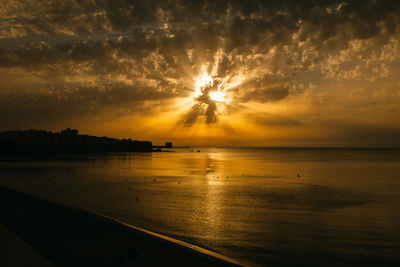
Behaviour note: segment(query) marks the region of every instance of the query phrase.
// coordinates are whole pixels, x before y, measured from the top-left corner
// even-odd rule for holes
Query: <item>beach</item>
[[[18,263],[25,258],[24,266],[79,266],[234,266],[239,263],[223,256],[207,250],[144,230],[135,227],[111,218],[79,209],[57,204],[12,190],[6,187],[0,186],[0,203],[1,209],[0,222],[3,226],[0,232],[6,238],[2,238],[2,246],[9,247],[9,251],[14,254],[7,258],[2,258],[2,266],[14,266],[13,259]],[[13,233],[8,232],[5,227]],[[17,236],[23,240],[18,240]],[[8,244],[4,244],[7,240]]]
[[[33,248],[23,240],[5,227],[4,225],[0,224],[0,234],[1,238],[0,243],[0,252],[1,266],[12,267],[30,266],[31,267],[50,267],[54,266],[47,259],[41,255]]]

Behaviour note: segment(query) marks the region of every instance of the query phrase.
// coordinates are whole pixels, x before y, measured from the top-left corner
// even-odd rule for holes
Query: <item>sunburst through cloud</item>
[[[229,104],[230,100],[227,96],[225,91],[224,84],[224,79],[219,77],[214,77],[208,74],[204,66],[203,66],[201,74],[194,79],[195,80],[194,91],[191,96],[194,103],[190,111],[186,116],[185,121],[186,124],[192,124],[198,122],[199,119],[208,124],[211,123],[215,123],[218,119],[218,106],[225,105]]]

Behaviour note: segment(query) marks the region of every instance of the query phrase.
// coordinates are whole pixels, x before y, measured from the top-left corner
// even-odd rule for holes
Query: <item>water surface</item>
[[[42,158],[0,162],[0,183],[25,192],[66,204],[104,213],[141,227],[199,245],[226,255],[250,265],[301,265],[308,266],[333,265],[381,265],[400,264],[400,213],[398,209],[400,202],[400,150],[296,149],[230,148],[200,148],[201,152],[197,153],[197,149],[181,148],[172,153],[121,153],[63,156],[50,160]]]

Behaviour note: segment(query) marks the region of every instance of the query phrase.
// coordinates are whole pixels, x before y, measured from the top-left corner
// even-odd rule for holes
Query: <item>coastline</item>
[[[0,214],[0,222],[11,232],[15,234],[55,266],[130,266],[134,265],[145,266],[161,265],[166,266],[240,266],[238,262],[215,252],[178,240],[140,228],[131,225],[106,215],[87,211],[77,208],[65,206],[18,192],[0,185],[0,206],[3,210]]]

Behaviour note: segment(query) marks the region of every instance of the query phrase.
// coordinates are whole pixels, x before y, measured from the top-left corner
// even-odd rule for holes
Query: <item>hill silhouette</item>
[[[54,133],[50,131],[40,130],[10,131],[0,132],[0,153],[4,154],[15,153],[19,154],[22,153],[79,153],[93,152],[152,152],[153,150],[152,142],[148,141],[140,141],[128,139],[120,139],[105,137],[101,137],[86,135],[79,135],[77,130],[67,128],[59,133]]]

